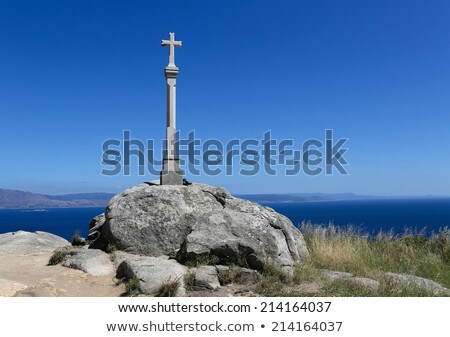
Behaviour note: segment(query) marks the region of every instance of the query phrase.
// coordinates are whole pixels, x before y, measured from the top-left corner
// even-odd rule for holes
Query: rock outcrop
[[[103,212],[102,214],[95,216],[91,221],[89,225],[88,239],[90,240],[94,240],[98,238],[99,237],[101,233],[101,229],[105,222],[105,216]]]
[[[58,236],[44,232],[34,232],[18,231],[2,234],[0,234],[0,254],[10,254],[21,255],[37,253],[47,250],[48,252],[58,248],[70,245],[68,241]]]
[[[161,186],[150,183],[143,183],[116,195],[109,203],[105,213],[105,222],[100,217],[93,226],[101,232],[96,244],[105,247],[109,244],[127,252],[149,256],[165,255],[175,257],[181,263],[213,256],[220,263],[233,263],[261,271],[265,263],[270,261],[290,274],[294,263],[309,256],[302,234],[289,219],[270,208],[245,200],[233,197],[225,189],[201,184],[194,184],[190,186]]]

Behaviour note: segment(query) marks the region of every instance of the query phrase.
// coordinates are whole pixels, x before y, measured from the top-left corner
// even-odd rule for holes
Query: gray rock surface
[[[232,262],[255,269],[261,270],[265,262],[270,260],[286,272],[292,272],[293,263],[308,257],[308,252],[302,235],[289,219],[269,208],[245,200],[232,197],[225,189],[206,185],[196,184],[189,186],[161,186],[150,183],[144,183],[127,190],[115,196],[110,202],[105,213],[105,221],[98,241],[104,246],[111,242],[123,251],[151,256],[168,255],[177,257],[180,262],[184,262],[208,255],[215,255],[224,263]]]
[[[81,270],[94,276],[99,276],[111,274],[114,270],[112,262],[111,262],[108,254],[100,250],[96,249],[82,249],[77,251],[73,251],[72,255],[69,256],[63,264],[63,266],[75,269]]]
[[[194,290],[206,290],[204,289],[213,290],[217,290],[220,286],[217,270],[215,266],[201,266],[196,269],[195,273]]]
[[[252,284],[257,283],[260,279],[261,276],[257,271],[246,268],[238,268],[236,272],[236,282],[240,284]]]
[[[352,274],[345,272],[334,271],[325,269],[322,269],[321,272],[325,278],[331,281],[347,278],[349,278],[353,276]]]
[[[44,232],[34,232],[19,231],[2,234],[0,234],[0,254],[8,254],[20,255],[33,254],[45,251],[51,251],[58,248],[70,245],[68,241],[58,236]]]
[[[435,295],[449,294],[449,290],[438,283],[431,280],[416,276],[412,275],[391,273],[390,272],[385,274],[385,277],[393,281],[407,286],[411,285],[432,293]]]
[[[118,267],[116,276],[119,280],[124,278],[128,279],[139,278],[139,291],[148,295],[155,295],[161,285],[167,282],[178,281],[180,285],[177,296],[184,296],[185,292],[184,281],[183,277],[188,270],[188,268],[180,264],[174,260],[136,255],[131,257],[125,257]]]
[[[369,278],[364,277],[354,276],[351,273],[335,271],[324,269],[320,270],[322,274],[327,280],[331,281],[344,280],[349,283],[354,284],[372,291],[377,291],[380,286],[380,282]]]
[[[345,280],[348,282],[354,284],[369,290],[372,291],[378,291],[378,290],[380,286],[380,282],[369,278],[363,277],[352,277]]]

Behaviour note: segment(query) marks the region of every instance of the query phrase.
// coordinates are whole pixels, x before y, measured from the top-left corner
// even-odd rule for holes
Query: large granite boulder
[[[3,234],[0,234],[0,254],[4,254],[25,255],[39,253],[45,251],[53,251],[54,249],[70,245],[68,241],[58,236],[48,233],[39,231],[35,232],[18,231],[16,232],[11,232]]]
[[[97,243],[101,246],[114,245],[118,249],[128,252],[150,256],[168,255],[174,257],[180,262],[213,257],[220,263],[233,263],[262,271],[265,262],[271,262],[288,272],[292,272],[293,263],[309,256],[302,234],[289,219],[270,208],[245,200],[233,197],[225,189],[201,184],[195,184],[188,186],[173,186],[144,183],[124,191],[112,198],[105,212],[105,220]]]

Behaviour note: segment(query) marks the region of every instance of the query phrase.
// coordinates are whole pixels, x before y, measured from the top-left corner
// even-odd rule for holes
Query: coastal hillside
[[[106,193],[91,193],[73,194],[53,196],[34,193],[16,190],[4,189],[0,189],[0,209],[24,209],[47,208],[66,208],[70,207],[74,208],[79,207],[105,207],[110,199],[114,196],[114,194]]]

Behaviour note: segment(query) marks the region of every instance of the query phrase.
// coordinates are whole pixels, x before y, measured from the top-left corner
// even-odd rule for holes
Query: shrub
[[[72,237],[72,246],[76,247],[80,247],[85,245],[85,241],[84,239],[80,237],[79,232],[75,232]]]
[[[133,277],[127,281],[125,285],[126,293],[129,296],[133,297],[138,295],[141,293],[139,287],[140,279],[136,277]]]
[[[48,265],[56,265],[64,261],[69,253],[69,251],[65,249],[59,249],[55,251],[51,257],[48,263]]]
[[[266,262],[264,266],[263,272],[263,276],[272,277],[278,280],[283,283],[289,283],[290,280],[287,274],[285,273],[272,262]]]
[[[108,246],[107,244],[105,251],[106,249],[106,252],[110,254],[116,252],[118,250],[116,245],[112,243],[108,243]]]
[[[203,265],[215,265],[219,264],[220,260],[216,255],[200,255],[188,261],[186,261],[185,265],[189,267],[197,267]]]

